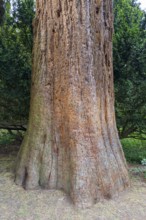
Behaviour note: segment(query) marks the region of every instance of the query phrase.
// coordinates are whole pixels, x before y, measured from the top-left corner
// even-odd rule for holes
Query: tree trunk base
[[[80,149],[83,154],[79,153],[79,157],[75,156],[75,153],[70,151],[70,156],[66,151],[66,154],[57,152],[45,154],[45,152],[43,156],[41,151],[33,151],[32,156],[28,150],[30,148],[26,144],[28,136],[26,135],[19,154],[17,161],[16,176],[15,181],[17,185],[21,185],[26,189],[32,190],[41,188],[44,189],[51,189],[64,190],[71,198],[76,207],[83,208],[91,207],[94,204],[104,199],[110,199],[116,196],[123,191],[129,186],[129,179],[127,171],[126,163],[123,163],[123,159],[117,160],[114,155],[111,159],[107,157],[102,157],[100,156],[106,152],[102,152],[95,155],[91,155],[91,149],[88,149],[87,152],[82,152],[86,150],[80,146]],[[79,145],[76,149],[79,149]],[[40,159],[40,153],[42,156]],[[87,150],[88,143],[86,147]]]

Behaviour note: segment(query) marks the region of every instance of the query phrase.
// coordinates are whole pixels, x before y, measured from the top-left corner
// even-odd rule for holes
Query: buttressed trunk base
[[[129,186],[129,181],[126,163],[119,139],[116,127],[114,108],[113,76],[112,57],[112,35],[113,29],[112,6],[112,0],[55,0],[51,1],[37,0],[36,17],[34,21],[33,75],[32,74],[31,104],[28,129],[23,142],[18,156],[15,183],[22,185],[27,189],[35,189],[40,186],[47,189],[62,189],[70,195],[74,203],[79,207],[88,207],[103,198],[110,198],[122,191]]]

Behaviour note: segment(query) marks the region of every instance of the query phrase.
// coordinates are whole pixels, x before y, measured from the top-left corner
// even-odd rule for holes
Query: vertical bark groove
[[[113,75],[112,58],[112,34],[113,30],[112,5],[112,0],[49,0],[37,0],[36,13],[34,24],[33,72],[32,78],[31,99],[31,104],[28,129],[18,156],[16,171],[16,184],[23,185],[27,189],[32,189],[40,187],[47,188],[62,189],[70,195],[74,203],[80,207],[88,207],[103,198],[108,199],[122,191],[129,186],[129,181],[125,158],[120,144],[116,127],[114,109]]]

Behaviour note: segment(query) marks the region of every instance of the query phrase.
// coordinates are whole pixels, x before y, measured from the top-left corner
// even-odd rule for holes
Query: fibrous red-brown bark
[[[16,173],[16,183],[22,185],[27,189],[33,189],[39,186],[50,189],[62,189],[70,195],[76,205],[86,207],[91,205],[103,198],[109,198],[123,190],[129,185],[129,182],[125,159],[119,140],[115,121],[114,104],[113,81],[112,56],[112,34],[113,30],[112,5],[112,0],[37,0],[36,17],[34,21],[33,77],[32,78],[31,105],[28,129],[19,153],[18,157]]]

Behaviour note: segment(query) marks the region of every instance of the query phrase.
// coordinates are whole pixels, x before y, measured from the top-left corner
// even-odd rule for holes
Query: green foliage
[[[142,165],[145,166],[146,166],[146,158],[144,158],[141,162]]]
[[[4,17],[5,12],[4,5],[4,1],[2,0],[0,0],[0,24],[2,24]]]
[[[32,49],[33,41],[33,31],[32,22],[34,15],[35,6],[34,4],[34,0],[20,0],[15,1],[17,0],[13,1],[13,8],[16,8],[16,10],[13,10],[13,16],[16,22],[16,28],[19,29],[19,37],[24,46],[25,46],[26,50],[31,53]]]
[[[33,1],[29,0],[21,1],[13,1],[13,8],[9,1],[6,2],[5,7],[5,19],[2,26],[0,28],[0,82],[0,125],[8,126],[10,124],[18,124],[22,125],[25,124],[28,116],[29,104],[30,85],[31,71],[31,61],[32,39],[32,21],[34,13]]]
[[[136,0],[114,0],[114,9],[115,19],[114,26],[115,30],[114,41],[114,66],[115,84],[116,104],[116,108],[117,120],[120,137],[123,138],[136,135],[136,137],[140,138],[140,136],[146,132],[146,100],[145,98],[146,90],[146,33],[145,27],[146,21],[146,13],[139,8],[139,5]]]
[[[126,139],[121,140],[123,148],[125,155],[126,158],[128,162],[137,163],[141,164],[141,162],[145,157],[146,159],[146,141],[144,140],[137,140],[130,138],[126,138]]]
[[[12,134],[5,130],[1,130],[0,135],[0,145],[3,145],[1,146],[5,145],[9,145],[15,141],[15,138],[16,136]]]
[[[10,154],[8,153],[12,154],[18,152],[19,147],[23,137],[24,133],[25,132],[16,132],[18,131],[9,132],[6,130],[0,130],[0,154]]]

